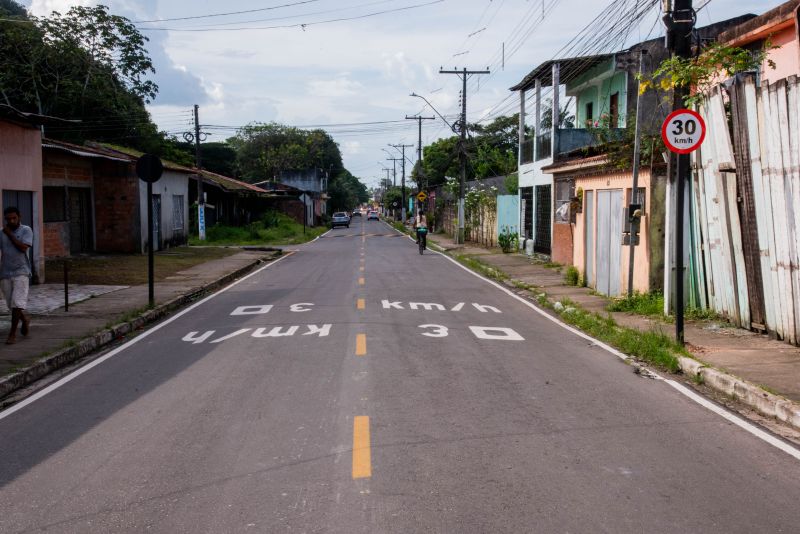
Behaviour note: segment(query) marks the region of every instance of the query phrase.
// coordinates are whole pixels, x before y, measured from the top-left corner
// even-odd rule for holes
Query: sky
[[[25,0],[21,3],[39,17],[56,10],[64,12],[74,5],[107,4],[112,12],[136,21],[140,31],[149,38],[148,49],[157,71],[153,78],[161,90],[148,109],[161,129],[177,135],[192,128],[191,106],[200,105],[200,123],[210,135],[208,140],[221,141],[235,133],[235,128],[252,122],[278,122],[299,127],[321,126],[332,134],[342,150],[345,167],[369,186],[375,186],[401,152],[388,144],[414,144],[406,150],[406,172],[416,159],[417,121],[404,119],[407,115],[444,116],[452,125],[460,111],[460,77],[439,72],[440,68],[490,69],[490,74],[472,76],[467,87],[468,121],[473,122],[519,111],[519,96],[507,90],[540,63],[560,56],[581,31],[600,43],[593,47],[577,42],[592,52],[606,52],[663,34],[657,6],[636,25],[627,25],[617,41],[609,42],[614,29],[591,23],[610,3],[620,8],[637,0],[341,0]],[[759,14],[781,4],[782,0],[695,0],[698,27],[746,13]],[[423,146],[452,132],[439,117],[423,122]],[[434,112],[422,99],[410,96],[412,92],[423,96],[436,108]]]

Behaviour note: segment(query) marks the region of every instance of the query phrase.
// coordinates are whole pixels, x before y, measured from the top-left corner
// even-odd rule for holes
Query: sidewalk
[[[81,301],[70,305],[69,312],[63,310],[63,287],[55,284],[46,284],[42,286],[32,286],[30,309],[32,315],[30,336],[26,337],[17,334],[17,343],[13,345],[2,344],[8,331],[9,319],[4,306],[0,313],[0,379],[12,373],[23,371],[46,356],[58,352],[119,323],[131,320],[144,312],[148,304],[148,286],[71,286],[70,302]],[[273,252],[243,251],[224,258],[214,260],[191,267],[155,284],[156,306],[163,305],[183,296],[193,294],[229,275],[254,267],[258,263],[273,257]]]
[[[800,402],[800,348],[745,330],[717,321],[692,321],[685,324],[686,349],[699,361],[721,372],[719,380],[729,382],[736,377],[762,389],[761,398],[771,397],[770,392],[795,402]],[[611,301],[606,297],[593,293],[591,289],[566,285],[563,273],[544,266],[524,254],[504,254],[497,249],[488,249],[471,245],[454,245],[451,238],[441,235],[434,235],[427,238],[446,251],[473,258],[505,274],[511,279],[533,286],[545,293],[552,302],[567,298],[576,303],[585,310],[603,315],[610,314],[617,324],[643,331],[656,330],[672,336],[674,332],[674,325],[658,319],[624,312],[608,312],[606,308]],[[731,383],[728,390],[738,397],[742,396]]]

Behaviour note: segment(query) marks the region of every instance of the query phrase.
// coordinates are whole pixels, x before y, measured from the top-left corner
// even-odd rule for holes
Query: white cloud
[[[63,14],[68,11],[70,7],[78,5],[83,6],[94,5],[96,2],[92,0],[33,0],[30,5],[30,9],[33,14],[37,16],[44,16],[49,15],[52,11],[57,11]]]
[[[313,80],[307,83],[308,90],[309,95],[326,98],[343,98],[355,96],[364,92],[364,85],[360,82],[348,79],[347,74],[342,74],[333,79],[321,80]]]

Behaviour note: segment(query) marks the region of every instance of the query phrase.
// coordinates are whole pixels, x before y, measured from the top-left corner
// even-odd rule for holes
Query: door
[[[162,235],[161,212],[161,195],[159,194],[152,195],[153,213],[153,220],[154,250],[162,250]]]
[[[535,186],[535,208],[536,212],[535,225],[534,251],[545,254],[551,254],[551,235],[552,213],[552,198],[550,185]]]
[[[523,214],[522,221],[523,226],[521,234],[524,239],[532,239],[533,219],[533,187],[525,187],[521,189],[521,210]]]
[[[605,190],[597,192],[597,218],[596,251],[597,291],[610,296],[616,296],[620,295],[621,279],[621,253],[623,220],[622,222],[623,190]]]
[[[88,252],[92,250],[92,235],[90,199],[90,190],[86,188],[69,188],[69,218],[70,240],[70,251],[72,254]]]
[[[588,286],[595,287],[594,266],[594,191],[584,191],[584,233],[585,237],[584,256],[585,265],[584,267],[585,279]]]

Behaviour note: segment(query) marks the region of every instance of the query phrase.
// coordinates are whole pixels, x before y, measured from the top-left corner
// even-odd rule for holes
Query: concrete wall
[[[0,120],[0,205],[4,202],[2,192],[6,190],[33,192],[33,223],[34,243],[32,254],[35,270],[41,283],[45,281],[42,193],[42,164],[41,133],[38,129]],[[8,206],[0,206],[3,210]]]
[[[651,283],[651,251],[653,235],[651,226],[658,223],[657,219],[659,215],[655,215],[651,207],[654,201],[649,169],[641,169],[639,175],[639,187],[645,189],[645,214],[641,220],[639,245],[635,249],[634,291],[647,292],[654,288]],[[608,190],[623,190],[623,204],[627,205],[632,185],[632,172],[611,170],[590,176],[576,176],[576,191],[582,187],[584,197],[587,191],[594,191],[594,221],[588,221],[588,227],[595,235],[593,242],[596,246],[598,240],[596,236],[597,203],[597,191]],[[587,221],[585,219],[585,209],[576,215],[576,221],[574,225],[556,225],[565,227],[570,226],[574,229],[573,264],[583,275],[585,271],[587,254],[594,267],[593,272],[598,273],[594,251],[585,251]],[[630,247],[623,246],[620,257],[620,287],[624,293],[627,289],[627,277]],[[663,241],[655,245],[663,247]],[[663,254],[660,262],[663,267]]]
[[[800,46],[798,42],[797,29],[793,26],[779,31],[771,35],[770,41],[775,46],[780,47],[769,51],[767,60],[774,61],[776,69],[772,69],[768,65],[766,60],[762,66],[761,73],[761,80],[772,83],[778,80],[794,75],[800,75]]]
[[[188,203],[189,193],[188,189],[189,175],[166,169],[159,181],[153,184],[153,195],[161,195],[161,236],[160,243],[156,250],[177,246],[186,243],[188,238],[188,213],[189,207]],[[139,188],[139,208],[141,215],[140,228],[141,236],[141,252],[146,251],[148,246],[147,239],[147,192],[146,183],[142,182]],[[183,195],[183,231],[174,231],[173,217],[173,195]]]

